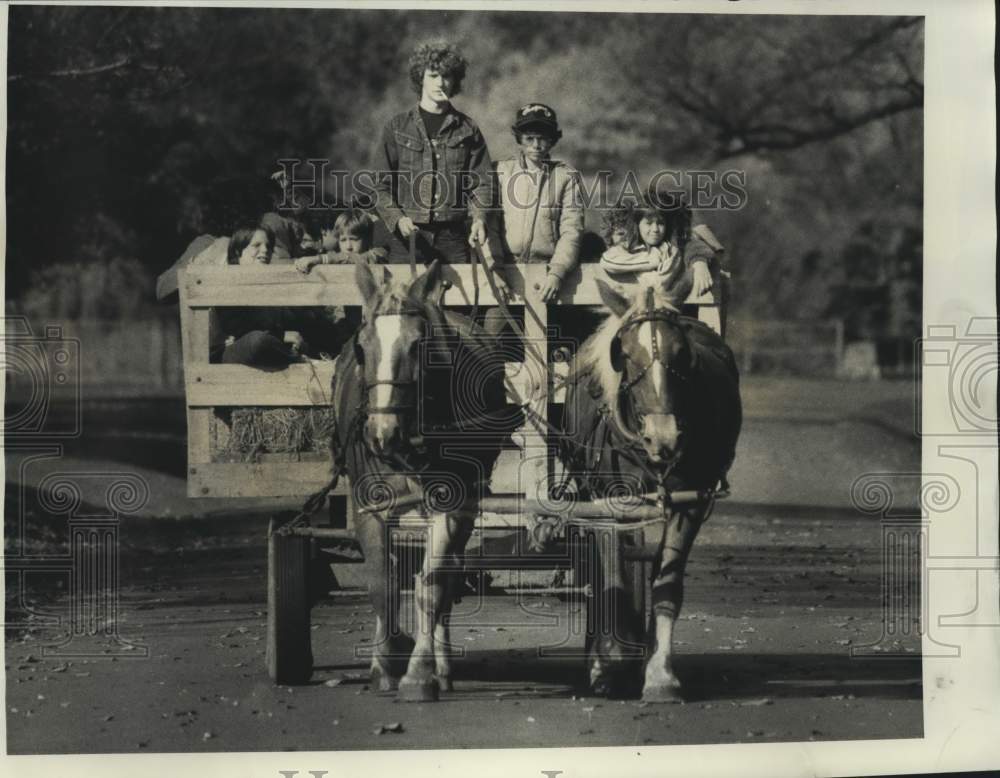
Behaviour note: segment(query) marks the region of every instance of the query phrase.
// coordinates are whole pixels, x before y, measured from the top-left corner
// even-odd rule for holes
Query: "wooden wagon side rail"
[[[232,267],[199,267],[182,270],[179,279],[181,321],[188,427],[188,495],[194,497],[302,496],[316,490],[329,479],[329,462],[304,460],[293,455],[274,456],[258,462],[213,462],[213,418],[216,408],[255,406],[327,406],[334,367],[332,363],[297,364],[273,371],[238,365],[211,364],[209,360],[214,308],[232,306],[358,306],[361,302],[352,266],[320,266],[305,276],[289,265],[254,268]],[[527,349],[525,364],[508,364],[508,395],[512,402],[527,403],[535,418],[545,418],[549,402],[562,400],[552,390],[551,377],[565,372],[566,365],[537,364],[547,353],[545,348]],[[509,304],[523,305],[525,338],[538,345],[548,342],[548,306],[538,298],[546,275],[545,265],[522,265],[506,268],[506,278],[515,298]],[[522,472],[526,500],[545,499],[553,464],[543,425],[530,421],[519,436],[527,472]],[[595,280],[608,278],[597,265],[584,265],[564,281],[557,305],[602,305]],[[471,306],[476,298],[472,265],[444,266],[443,275],[451,283],[442,300],[448,306]],[[710,293],[687,302],[699,306],[699,317],[719,332],[723,322],[718,301]],[[497,303],[480,270],[479,277],[479,305],[488,307]],[[407,266],[391,266],[391,272],[409,275]]]

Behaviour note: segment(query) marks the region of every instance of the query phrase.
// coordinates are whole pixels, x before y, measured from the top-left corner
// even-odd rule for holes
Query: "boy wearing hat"
[[[489,246],[495,262],[546,263],[548,270],[541,296],[544,301],[554,300],[563,280],[578,264],[584,221],[579,174],[565,163],[551,158],[551,150],[562,136],[554,109],[542,103],[528,103],[517,110],[512,130],[520,151],[515,157],[496,163],[496,182],[500,208],[495,212],[501,224],[490,230]],[[487,328],[494,331],[498,328],[493,315],[487,316]]]

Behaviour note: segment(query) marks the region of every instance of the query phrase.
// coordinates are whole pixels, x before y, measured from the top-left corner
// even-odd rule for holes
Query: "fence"
[[[15,399],[35,388],[44,373],[55,377],[60,385],[52,387],[62,394],[77,390],[86,398],[113,397],[182,396],[184,391],[183,369],[179,321],[174,310],[162,317],[130,320],[58,320],[30,321],[20,327],[30,327],[30,339],[21,338],[19,343],[25,356],[30,358],[31,370],[15,364],[12,352],[5,369],[8,395]],[[67,354],[72,354],[71,369],[61,370]],[[8,319],[8,338],[12,330],[11,322],[25,322],[25,319]]]
[[[727,330],[727,341],[734,351],[742,375],[796,375],[816,377],[828,377],[840,374],[845,350],[843,321],[837,320],[762,320],[731,316]]]

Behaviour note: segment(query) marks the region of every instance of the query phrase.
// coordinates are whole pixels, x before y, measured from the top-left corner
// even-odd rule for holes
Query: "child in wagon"
[[[691,225],[691,210],[681,198],[668,193],[650,193],[632,211],[626,225],[624,240],[608,249],[601,258],[601,268],[617,282],[630,286],[637,284],[641,273],[656,272],[670,301],[679,309],[690,294],[701,295],[712,288],[712,274],[709,267],[721,247],[709,229],[700,226],[693,231]]]
[[[384,225],[359,208],[351,208],[336,217],[332,227],[325,225],[319,225],[320,236],[314,247],[321,252],[314,255],[301,257],[295,261],[295,266],[300,272],[309,273],[312,268],[318,265],[335,264],[352,264],[360,257],[370,264],[385,262],[389,254],[386,244],[389,234]]]
[[[282,367],[314,357],[322,357],[322,352],[313,351],[310,345],[329,351],[339,340],[338,328],[323,308],[247,307],[222,307],[214,310],[219,332],[211,349],[211,361],[260,367]],[[270,266],[275,248],[275,235],[268,225],[261,223],[236,229],[229,241],[226,264],[246,267]]]

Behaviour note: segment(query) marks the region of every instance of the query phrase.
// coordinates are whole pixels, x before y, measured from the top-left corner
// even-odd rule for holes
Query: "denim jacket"
[[[394,116],[385,126],[373,156],[372,167],[375,174],[376,209],[390,231],[394,231],[400,218],[405,215],[418,224],[464,221],[468,212],[480,219],[491,198],[491,162],[485,141],[477,125],[467,116],[451,107],[435,138],[428,138],[418,107],[414,105],[411,109]],[[437,195],[436,202],[431,202],[434,189]]]

